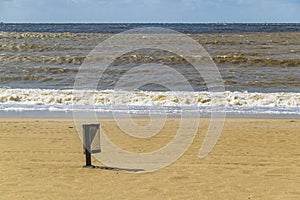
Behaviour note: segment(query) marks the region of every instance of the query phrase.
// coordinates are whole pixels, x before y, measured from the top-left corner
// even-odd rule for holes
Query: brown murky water
[[[190,34],[188,35],[204,47],[211,56],[218,67],[224,81],[225,86],[227,90],[234,91],[269,92],[299,92],[300,84],[300,33],[296,32],[267,33],[259,32],[254,33],[198,34]],[[69,89],[73,87],[77,71],[85,58],[94,47],[101,42],[112,35],[107,34],[87,33],[26,33],[0,32],[0,87],[23,88],[36,88]],[[114,83],[130,66],[150,62],[165,64],[173,67],[188,79],[194,89],[198,91],[205,90],[205,83],[188,63],[181,56],[167,52],[148,50],[143,50],[129,53],[116,60],[108,71],[99,89],[113,89]],[[162,90],[164,89],[152,84],[146,90]]]

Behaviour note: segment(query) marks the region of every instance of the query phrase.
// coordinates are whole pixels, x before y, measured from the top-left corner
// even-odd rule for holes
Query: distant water
[[[0,110],[46,109],[70,110],[70,90],[73,86],[78,69],[90,51],[102,41],[117,33],[134,28],[149,27],[161,27],[175,30],[187,34],[202,45],[210,54],[220,71],[227,91],[225,95],[229,104],[221,106],[231,106],[229,110],[239,112],[243,111],[252,112],[251,107],[255,107],[254,112],[287,113],[299,114],[300,100],[300,24],[8,24],[0,23]],[[207,91],[206,84],[189,64],[182,57],[167,52],[150,50],[131,52],[118,58],[110,67],[98,88],[103,104],[98,104],[100,110],[106,108],[118,99],[131,95],[118,93],[112,94],[116,81],[132,66],[150,62],[163,64],[171,66],[183,75],[190,83],[197,93],[185,94],[185,101],[179,99],[174,102],[174,98],[169,95],[162,97],[160,92],[167,90],[157,85],[151,85],[145,86],[141,95],[142,99],[137,99],[138,106],[166,106],[175,109],[179,106],[209,106],[209,98],[203,100],[203,92]],[[123,102],[125,106],[137,106],[130,99]],[[132,94],[132,98],[137,98],[138,94]],[[158,93],[149,95],[149,91]],[[105,90],[110,91],[107,97]],[[177,85],[181,83],[173,83]]]
[[[64,32],[79,33],[109,33],[113,34],[135,28],[148,27],[160,27],[167,28],[178,31],[182,33],[196,34],[203,33],[231,33],[254,32],[300,32],[300,23],[281,24],[279,23],[212,23],[147,23],[112,23],[114,24],[106,23],[91,23],[72,23],[60,24],[26,23],[2,23],[0,26],[0,31],[9,32],[51,32],[60,33]]]

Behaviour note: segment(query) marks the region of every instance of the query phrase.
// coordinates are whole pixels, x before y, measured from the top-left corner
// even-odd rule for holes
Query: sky
[[[300,23],[300,0],[0,0],[0,21],[5,22],[45,22],[60,23],[69,22],[102,23],[123,22],[127,23],[134,22],[162,22],[207,23],[223,23],[242,22],[253,23],[257,22],[264,23],[280,23],[284,22],[295,23]]]

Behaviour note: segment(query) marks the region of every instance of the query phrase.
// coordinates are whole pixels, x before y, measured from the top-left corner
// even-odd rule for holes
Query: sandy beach
[[[299,145],[300,137],[300,119],[262,119],[230,118],[226,119],[224,129],[217,144],[209,156],[204,159],[198,159],[198,153],[208,126],[208,119],[202,119],[197,136],[188,151],[178,160],[173,164],[156,172],[136,174],[120,171],[82,168],[84,161],[81,142],[77,134],[72,119],[24,118],[1,118],[0,123],[0,199],[296,199],[300,199],[300,149]],[[139,151],[143,145],[145,151],[161,147],[171,137],[178,124],[178,119],[170,117],[162,133],[151,140],[138,143],[131,138],[117,134],[111,134],[112,139],[123,147],[133,151]],[[112,133],[120,132],[112,119],[102,119],[101,123],[104,130],[108,130]],[[137,123],[145,123],[147,118],[139,118]],[[93,159],[93,164],[100,165],[97,161]]]

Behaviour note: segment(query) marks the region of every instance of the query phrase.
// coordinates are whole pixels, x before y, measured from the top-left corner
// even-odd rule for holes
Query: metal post
[[[89,140],[90,142],[89,134],[87,128],[87,126],[83,125],[84,142],[84,146],[86,159],[86,163],[85,167],[92,167],[91,162],[90,144]]]
[[[88,168],[94,168],[96,167],[92,165],[91,154],[94,153],[101,153],[100,147],[99,145],[99,149],[92,149],[92,144],[91,144],[94,139],[96,135],[96,132],[91,132],[90,128],[96,128],[96,130],[99,130],[99,124],[83,124],[83,140],[84,150],[86,161],[86,165],[83,167]]]

